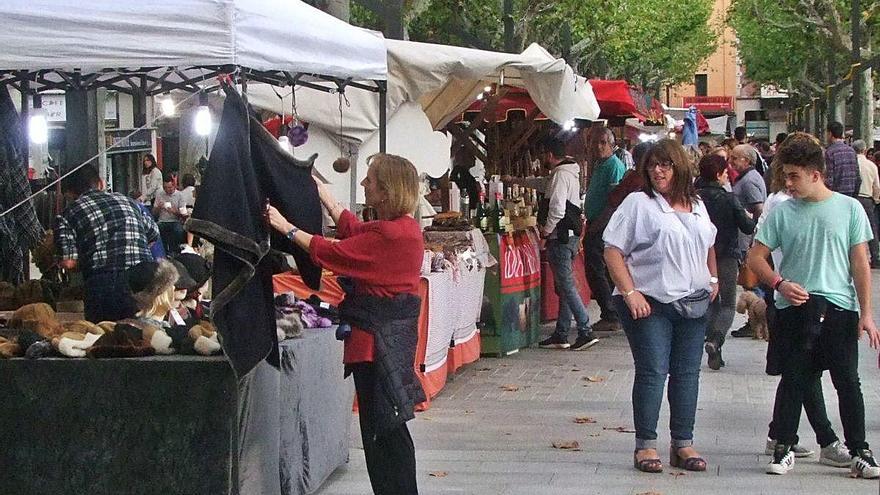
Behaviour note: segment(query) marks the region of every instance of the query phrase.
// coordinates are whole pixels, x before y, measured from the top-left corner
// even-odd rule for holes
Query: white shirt
[[[778,205],[792,198],[785,191],[780,191],[775,193],[770,194],[764,204],[762,212],[756,223],[756,226],[754,232],[757,233],[766,220],[770,212]],[[781,249],[777,248],[776,250],[772,251],[771,256],[777,274],[781,265],[783,256]]]
[[[861,197],[869,197],[873,199],[875,203],[880,202],[880,179],[878,179],[878,167],[863,154],[858,154],[857,157],[861,180],[861,185],[858,195]]]
[[[556,166],[551,173],[549,185],[545,194],[549,201],[548,217],[542,228],[544,234],[549,235],[553,232],[557,224],[565,215],[567,201],[577,205],[581,205],[579,176],[580,166],[576,163],[564,163]]]
[[[602,236],[606,247],[615,247],[621,251],[634,283],[634,289],[662,303],[669,303],[700,290],[710,290],[710,274],[707,263],[708,251],[714,244],[717,228],[712,224],[705,205],[698,199],[693,205],[691,213],[676,212],[659,193],[653,199],[643,192],[629,194],[612,216]],[[615,288],[614,294],[619,295],[619,291]]]
[[[188,207],[193,207],[195,199],[194,196],[195,186],[188,186],[180,191],[183,199],[184,204]]]

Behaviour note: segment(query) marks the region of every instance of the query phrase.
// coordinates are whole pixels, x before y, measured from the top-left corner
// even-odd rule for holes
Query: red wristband
[[[774,282],[773,287],[774,291],[778,291],[780,286],[782,285],[780,284],[786,281],[786,280],[781,277],[777,277],[779,278]]]

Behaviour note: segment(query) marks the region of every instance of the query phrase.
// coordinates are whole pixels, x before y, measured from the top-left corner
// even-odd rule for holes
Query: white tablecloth
[[[457,274],[450,271],[435,273],[423,276],[428,282],[428,329],[425,364],[425,372],[429,372],[445,365],[450,346],[470,340],[478,330],[476,324],[479,318],[482,303],[485,274],[484,269],[470,271],[464,270]]]

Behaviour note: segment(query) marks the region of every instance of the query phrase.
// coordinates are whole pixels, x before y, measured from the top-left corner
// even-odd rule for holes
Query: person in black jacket
[[[723,188],[728,182],[727,164],[725,160],[717,155],[707,155],[699,161],[700,179],[700,186],[698,193],[706,205],[711,220],[717,229],[715,248],[718,271],[719,295],[711,305],[705,349],[708,355],[708,364],[711,369],[717,370],[724,366],[721,350],[734,317],[737,281],[737,277],[741,261],[737,246],[738,230],[748,235],[754,232],[755,220],[751,218],[733,194]]]

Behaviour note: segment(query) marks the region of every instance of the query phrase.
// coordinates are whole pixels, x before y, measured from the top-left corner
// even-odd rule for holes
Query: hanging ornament
[[[308,140],[308,124],[300,121],[298,114],[296,100],[296,88],[292,87],[292,121],[286,134],[292,147],[297,147],[305,144]]]
[[[350,170],[351,164],[351,154],[350,149],[343,151],[344,140],[343,135],[343,99],[348,106],[350,104],[344,96],[343,92],[338,92],[339,108],[339,112],[340,118],[338,138],[340,143],[339,147],[341,156],[333,162],[333,170],[341,174],[346,173]]]

